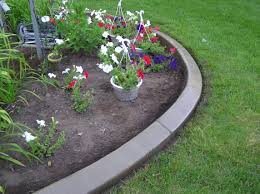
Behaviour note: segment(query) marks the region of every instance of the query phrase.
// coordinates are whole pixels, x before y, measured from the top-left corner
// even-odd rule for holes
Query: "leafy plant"
[[[125,68],[127,69],[120,68],[122,67],[117,67],[112,70],[112,75],[114,80],[113,80],[116,85],[120,86],[125,90],[131,90],[131,89],[136,87],[138,84],[140,80],[140,78],[143,79],[143,75],[142,72],[138,66],[129,65]]]
[[[103,41],[101,35],[103,31],[103,29],[99,28],[98,25],[92,25],[90,26],[87,22],[87,21],[86,17],[84,13],[79,13],[75,12],[68,16],[65,21],[62,21],[58,22],[57,27],[58,31],[62,36],[64,40],[68,40],[62,46],[62,47],[70,49],[72,49],[73,52],[77,52],[82,49],[83,50],[88,53],[90,53],[95,49],[97,49],[99,45],[101,45]]]
[[[20,127],[26,127],[16,123],[14,123],[9,114],[4,110],[0,108],[0,160],[3,160],[8,161],[20,166],[25,166],[24,164],[9,154],[13,152],[19,153],[26,157],[26,158],[30,160],[33,159],[38,159],[38,158],[34,156],[34,155],[27,151],[17,144],[15,143],[9,143],[9,139],[16,136],[20,136],[21,135],[20,131],[21,130],[17,131]]]
[[[57,137],[55,137],[56,135],[57,126],[58,122],[52,117],[50,127],[45,132],[45,128],[42,126],[40,127],[38,133],[37,131],[37,136],[34,140],[30,141],[27,142],[31,149],[32,154],[40,158],[52,156],[51,155],[64,144],[65,140],[65,134],[63,130]]]
[[[80,82],[78,82],[73,89],[72,94],[73,105],[73,109],[78,112],[81,113],[86,111],[93,101],[93,94],[92,96],[93,91],[87,91],[86,93],[82,94],[81,95],[80,86]]]
[[[8,13],[7,16],[7,22],[11,29],[15,34],[17,26],[20,22],[32,23],[31,22],[31,16],[30,12],[29,1],[27,0],[6,0],[11,9]],[[36,2],[35,0],[36,13],[37,15],[42,16],[49,15],[50,11],[49,7],[49,0],[37,0]]]

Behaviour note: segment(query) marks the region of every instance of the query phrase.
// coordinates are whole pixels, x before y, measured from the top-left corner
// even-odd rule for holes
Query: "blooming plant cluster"
[[[159,26],[152,28],[150,20],[144,20],[143,18],[144,10],[133,12],[127,11],[125,15],[119,7],[115,16],[107,14],[106,10],[93,11],[91,12],[87,9],[89,13],[88,18],[89,23],[93,23],[103,29],[102,37],[106,42],[100,46],[100,50],[98,55],[102,62],[96,65],[106,73],[112,73],[112,75],[116,80],[119,74],[121,78],[115,82],[125,87],[122,87],[127,90],[137,83],[136,81],[128,82],[127,79],[122,79],[123,74],[128,75],[124,77],[131,77],[131,80],[136,80],[144,78],[142,77],[137,77],[137,73],[133,74],[132,71],[134,69],[139,72],[143,71],[146,73],[151,72],[157,72],[162,70],[167,66],[174,70],[177,68],[177,63],[175,55],[177,49],[173,48],[168,49],[160,44],[156,31],[160,30]],[[129,83],[133,83],[131,87],[129,87]],[[118,6],[122,6],[120,1]],[[134,79],[132,79],[132,76],[136,76]],[[126,84],[121,80],[125,80]]]
[[[82,66],[77,66],[73,65],[72,68],[67,68],[61,72],[61,73],[64,78],[64,84],[63,89],[67,90],[72,92],[72,97],[73,104],[72,106],[74,110],[81,113],[82,112],[86,111],[91,104],[93,100],[93,96],[92,95],[93,91],[89,91],[85,92],[86,93],[81,92],[81,87],[83,83],[87,80],[89,75],[88,71],[84,70]],[[57,75],[53,73],[48,73],[48,79],[44,82],[48,83],[53,86],[58,87],[61,85],[59,81],[57,79],[56,81]]]
[[[37,124],[38,124],[39,128],[36,132],[35,136],[30,133],[31,132],[25,131],[22,136],[25,140],[30,148],[33,155],[39,158],[49,157],[50,156],[65,143],[65,135],[64,131],[58,132],[57,131],[57,127],[58,121],[56,121],[52,116],[51,121],[49,128],[48,126],[47,126],[44,120],[36,120]]]

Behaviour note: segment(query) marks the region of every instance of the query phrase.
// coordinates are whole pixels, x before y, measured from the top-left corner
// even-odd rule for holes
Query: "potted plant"
[[[110,80],[112,86],[115,94],[117,98],[121,101],[131,101],[137,98],[138,96],[139,89],[143,83],[144,75],[143,71],[137,66],[132,65],[128,65],[127,64],[126,69],[119,67],[117,67],[112,70],[112,77]]]
[[[65,42],[61,39],[55,39],[55,44],[54,48],[52,52],[48,54],[48,61],[55,64],[59,63],[62,59],[62,54],[60,52],[59,46]]]

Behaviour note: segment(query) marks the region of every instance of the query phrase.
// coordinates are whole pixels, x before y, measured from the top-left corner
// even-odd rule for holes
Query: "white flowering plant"
[[[58,120],[57,122],[53,116],[49,127],[47,126],[44,120],[36,120],[36,121],[38,125],[39,126],[35,136],[28,132],[26,132],[22,135],[27,143],[31,150],[31,153],[37,157],[40,158],[48,157],[54,154],[57,149],[58,149],[64,144],[65,140],[65,132],[63,131],[57,132],[57,128]]]

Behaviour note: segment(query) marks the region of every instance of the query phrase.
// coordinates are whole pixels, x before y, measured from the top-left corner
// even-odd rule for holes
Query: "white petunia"
[[[105,73],[109,73],[113,70],[113,66],[111,65],[104,65],[103,68],[103,70]]]
[[[134,15],[132,12],[128,11],[127,12],[126,11],[127,15],[132,16]]]
[[[117,36],[116,39],[120,42],[124,41],[123,40],[123,37],[121,36]]]
[[[117,53],[121,53],[123,49],[122,47],[118,46],[115,48],[115,52]]]
[[[76,66],[76,72],[81,73],[83,73],[83,69],[82,66]]]
[[[64,42],[64,40],[60,39],[55,39],[55,43],[59,45],[63,44]]]
[[[48,16],[43,16],[42,18],[41,16],[41,20],[44,24],[45,23],[50,21],[50,17]]]
[[[113,42],[109,42],[105,45],[108,47],[113,47],[114,46]]]
[[[32,133],[30,133],[26,131],[27,132],[23,132],[25,133],[21,136],[25,138],[26,142],[29,142],[34,140],[35,138],[36,140],[36,137],[32,135],[30,134]]]
[[[69,0],[62,0],[62,4],[65,5],[68,1]]]
[[[101,45],[101,52],[103,55],[107,55],[108,49],[105,45]]]
[[[50,79],[55,78],[56,78],[56,75],[52,73],[48,73],[48,75]]]
[[[105,38],[107,38],[109,35],[110,34],[106,31],[101,35]]]
[[[66,68],[63,72],[62,70],[62,74],[68,74],[70,70],[70,68]]]
[[[91,24],[92,22],[92,20],[89,16],[88,18],[88,24]]]
[[[143,26],[147,27],[151,26],[151,24],[150,20],[147,20],[146,24]]]
[[[81,74],[77,76],[73,76],[73,79],[78,80],[86,79],[86,77]]]
[[[113,61],[117,64],[119,64],[119,62],[115,54],[113,53],[114,54],[110,55]]]
[[[36,120],[36,121],[40,128],[41,127],[45,127],[46,125],[44,120]]]

